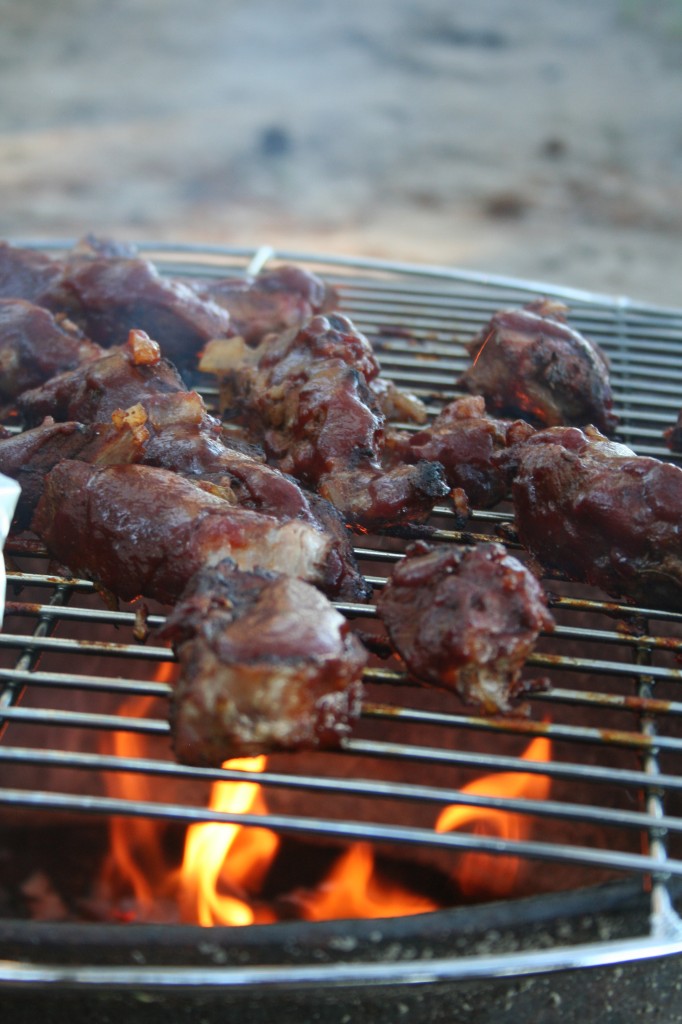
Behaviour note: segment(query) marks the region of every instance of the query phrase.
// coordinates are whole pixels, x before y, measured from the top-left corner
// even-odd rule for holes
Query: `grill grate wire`
[[[457,853],[463,850],[514,855],[528,861],[600,869],[636,878],[652,892],[649,931],[621,953],[623,959],[682,950],[682,928],[670,892],[670,881],[682,877],[682,731],[676,723],[682,713],[678,690],[682,677],[682,613],[622,606],[588,590],[546,579],[559,622],[555,635],[543,639],[528,664],[529,675],[549,674],[551,689],[531,695],[529,717],[483,719],[444,697],[442,707],[422,706],[421,695],[397,669],[377,664],[366,672],[370,691],[359,732],[333,757],[334,771],[317,772],[315,761],[291,759],[283,769],[261,773],[181,767],[169,756],[129,757],[68,748],[70,729],[82,734],[124,732],[165,739],[170,731],[166,718],[69,708],[69,696],[96,696],[168,698],[170,685],[148,677],[173,658],[167,648],[133,640],[134,614],[95,602],[91,583],[54,576],[38,545],[30,549],[26,567],[23,541],[11,538],[7,546],[8,604],[0,645],[0,760],[2,774],[28,766],[49,770],[73,769],[86,781],[90,773],[126,773],[168,780],[211,782],[244,779],[261,783],[267,792],[285,791],[292,796],[287,813],[231,814],[180,801],[142,801],[46,788],[0,787],[0,808],[106,816],[114,814],[179,822],[218,821],[268,827],[284,834],[359,840]],[[432,412],[457,393],[452,382],[468,361],[463,344],[503,305],[516,305],[540,294],[568,300],[572,325],[599,341],[609,357],[621,439],[640,453],[674,461],[660,434],[675,419],[682,401],[682,312],[549,286],[448,270],[263,250],[207,249],[150,245],[140,248],[173,276],[239,273],[277,261],[296,262],[320,273],[340,290],[342,308],[376,343],[384,374],[426,400]],[[308,798],[333,793],[371,806],[384,801],[438,808],[453,803],[533,816],[532,839],[504,839],[463,831],[439,834],[427,827],[369,815],[355,819],[307,813]],[[482,796],[462,789],[462,778],[504,772],[546,775],[565,788],[545,800]],[[435,510],[436,540],[459,543],[498,538],[512,518],[505,510],[474,513],[469,530],[453,530],[449,510]],[[387,546],[365,537],[356,550],[371,582],[380,588],[401,553],[400,543]],[[611,847],[551,837],[556,821],[617,829],[617,835],[636,838]],[[63,730],[65,745],[13,742],[14,731],[31,726]],[[519,752],[537,735],[553,741],[553,754],[547,763],[522,760]],[[373,605],[338,605],[361,630],[375,621]],[[446,781],[434,784],[413,776],[434,766],[446,770]],[[366,774],[346,776],[342,762],[358,758]],[[609,805],[599,795],[615,788],[629,797]],[[209,405],[218,397],[210,381],[202,390]],[[14,974],[0,969],[0,981],[11,982],[21,974]],[[584,950],[585,961],[595,962],[599,950]],[[54,706],[54,694],[66,695],[66,706]],[[148,625],[160,626],[163,616],[153,615]],[[603,947],[603,962],[617,954]]]

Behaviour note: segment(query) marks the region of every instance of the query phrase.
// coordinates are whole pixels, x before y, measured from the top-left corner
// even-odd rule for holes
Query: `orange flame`
[[[411,892],[400,885],[382,877],[375,869],[374,851],[368,842],[356,842],[339,858],[323,883],[309,895],[303,897],[304,917],[309,920],[327,920],[343,918],[378,918],[408,915],[436,910],[438,905],[420,894]]]
[[[279,846],[279,838],[270,830],[212,823],[191,826],[186,832],[184,859],[179,870],[170,869],[163,844],[164,824],[144,818],[113,816],[109,825],[109,849],[100,873],[99,886],[103,899],[110,901],[115,917],[146,919],[159,914],[161,901],[177,901],[183,920],[204,925],[223,924],[243,925],[272,918],[267,910],[253,911],[244,894],[258,888]],[[211,810],[239,813],[268,813],[259,786],[251,782],[221,782],[213,784],[209,806]],[[153,778],[121,772],[106,777],[107,790],[111,796],[132,801],[155,801]],[[121,731],[101,737],[101,750],[122,757],[136,758],[149,755],[149,736]],[[156,699],[153,695],[127,699],[121,709],[122,715],[143,718],[149,715]],[[226,762],[224,767],[263,772],[267,759],[260,757]],[[172,682],[178,668],[172,662],[161,664],[154,676],[156,682]],[[120,910],[120,900],[135,910]]]
[[[521,862],[517,857],[495,855],[470,851],[460,859],[456,871],[456,880],[463,894],[472,897],[484,895],[491,897],[502,897],[512,892],[519,878]],[[440,833],[472,825],[473,834],[495,836],[510,840],[521,840],[529,834],[528,816],[509,811],[462,805],[451,805],[442,811],[434,828]],[[552,781],[548,775],[515,772],[489,774],[463,787],[462,792],[473,795],[542,800],[548,796]],[[521,756],[522,760],[544,762],[551,758],[551,743],[546,737],[536,737]]]
[[[162,843],[163,831],[158,822],[143,818],[113,816],[110,820],[109,831],[110,847],[101,871],[100,884],[113,898],[127,893],[136,908],[136,916],[145,917],[154,907],[157,899],[161,894],[168,871]],[[153,800],[152,779],[115,772],[106,782],[109,794],[125,800]],[[135,733],[115,732],[109,738],[110,752],[117,756],[134,758],[144,756],[146,738]],[[125,714],[141,718],[147,716],[156,698],[149,696],[130,698],[124,705]]]
[[[262,909],[257,916],[245,895],[245,890],[258,887],[279,847],[279,839],[272,831],[262,828],[245,829],[238,825],[207,822],[191,826],[187,832],[183,862],[180,871],[181,898],[183,918],[207,926],[219,924],[246,925],[267,920],[272,916]],[[235,813],[266,813],[266,808],[257,783],[246,782],[220,782],[213,785],[210,804],[211,810]],[[265,770],[266,757],[260,757],[227,760],[222,767],[254,772]]]
[[[275,911],[259,898],[263,882],[280,846],[280,838],[270,829],[212,822],[193,825],[186,832],[182,865],[176,869],[169,867],[164,846],[164,824],[146,819],[120,816],[110,819],[110,847],[101,878],[102,891],[113,899],[114,908],[123,895],[135,908],[133,916],[144,919],[158,913],[160,902],[170,900],[183,921],[209,926],[266,923],[276,919]],[[388,876],[376,864],[375,851],[369,842],[355,842],[336,861],[325,879],[317,887],[291,895],[299,915],[309,920],[392,917],[435,911],[439,905]],[[509,895],[519,880],[520,858],[471,852],[460,857],[455,877],[463,895],[473,898]],[[468,827],[473,833],[519,840],[530,832],[527,814],[453,804],[442,811],[434,828],[439,833]],[[543,800],[549,794],[550,780],[546,775],[512,772],[488,775],[463,787],[466,794]],[[266,815],[268,811],[260,784],[248,780],[213,783],[208,809],[238,815]],[[113,772],[108,791],[123,799],[155,800],[153,777]],[[109,741],[111,752],[122,757],[138,757],[148,754],[149,737],[119,731]],[[541,736],[531,742],[521,758],[527,761],[548,761],[551,749],[549,741]],[[260,773],[267,767],[265,756],[225,761],[223,768]],[[141,718],[148,714],[155,697],[135,697],[125,703],[125,713]],[[156,673],[156,681],[171,682],[176,666],[168,662]],[[115,911],[121,917],[128,912]]]

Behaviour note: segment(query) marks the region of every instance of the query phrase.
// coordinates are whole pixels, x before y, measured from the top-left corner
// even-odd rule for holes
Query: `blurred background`
[[[10,0],[0,0],[0,235],[9,239],[74,237],[91,230],[124,239],[255,245],[457,266],[551,282],[682,307],[680,278],[682,226],[682,0],[271,0]]]

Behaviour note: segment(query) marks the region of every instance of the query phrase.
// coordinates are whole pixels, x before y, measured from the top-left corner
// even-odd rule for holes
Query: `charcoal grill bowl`
[[[643,942],[635,936],[645,923],[649,902],[630,880],[568,893],[449,910],[397,919],[280,924],[239,928],[147,925],[133,926],[8,922],[0,924],[0,975],[6,1019],[18,1024],[41,1019],[46,1024],[87,1021],[116,1024],[126,1015],[143,1024],[163,1019],[171,1024],[264,1020],[287,1024],[321,1021],[337,1024],[354,1021],[388,1024],[404,1019],[417,1024],[515,1024],[522,1020],[556,1024],[596,1024],[643,1020],[672,1024],[682,1020],[682,938]],[[3,958],[13,956],[12,968]]]
[[[127,1014],[137,1021],[216,1021],[253,1019],[287,1021],[413,1021],[481,1024],[529,1020],[563,1024],[644,1019],[670,1024],[682,1019],[679,1003],[682,932],[673,904],[678,888],[666,878],[664,857],[650,895],[637,879],[580,891],[446,911],[395,920],[280,924],[238,929],[151,926],[43,924],[35,922],[0,922],[0,984],[6,1018],[19,1024],[42,1016],[47,1024],[81,1020],[115,1021]],[[403,301],[402,317],[412,324],[418,310],[420,331],[429,334],[434,316],[442,322],[440,289],[444,282],[455,287],[462,329],[508,298],[549,294],[583,306],[591,325],[616,325],[619,339],[651,333],[663,344],[679,345],[682,313],[533,283],[435,268],[254,250],[152,245],[145,247],[169,272],[192,271],[205,262],[209,273],[223,271],[224,259],[246,262],[253,273],[272,258],[324,265],[381,280],[389,274],[388,293],[377,305],[354,277],[347,286],[369,326],[388,321]],[[666,394],[667,411],[656,394],[647,404],[634,384],[634,391],[625,395],[627,442],[634,438],[639,452],[662,455],[657,420],[670,418],[672,399]],[[623,382],[632,377],[627,343],[615,349]],[[416,294],[405,301],[399,288],[402,278],[418,282]],[[443,387],[442,378],[423,376],[423,389]],[[399,378],[402,354],[388,350]],[[425,314],[424,298],[435,303]]]

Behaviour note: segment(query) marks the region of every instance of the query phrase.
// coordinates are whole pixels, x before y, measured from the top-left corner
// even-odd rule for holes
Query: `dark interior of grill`
[[[552,947],[562,965],[600,961],[594,950],[609,950],[609,964],[679,950],[682,931],[676,912],[682,867],[681,680],[682,612],[630,607],[560,578],[544,578],[558,625],[554,635],[542,637],[525,670],[529,678],[549,677],[550,688],[528,695],[528,714],[500,719],[475,715],[452,694],[413,686],[395,662],[375,655],[366,673],[367,695],[359,727],[338,753],[272,755],[264,772],[189,768],[174,762],[165,712],[173,657],[166,645],[134,639],[135,611],[107,606],[89,582],[57,576],[38,544],[11,536],[5,550],[8,588],[0,656],[1,775],[0,912],[5,984],[30,984],[26,963],[35,956],[48,973],[34,978],[59,984],[52,970],[72,948],[78,966],[111,963],[96,952],[104,934],[126,963],[119,944],[145,943],[144,963],[190,970],[186,924],[171,914],[172,927],[155,946],[163,916],[146,920],[124,900],[107,912],[98,906],[86,865],[105,858],[111,820],[161,822],[164,858],[176,863],[188,824],[211,821],[269,828],[283,841],[266,890],[281,908],[280,924],[257,925],[221,942],[259,949],[255,963],[270,965],[275,988],[287,973],[287,943],[299,940],[308,971],[299,984],[315,982],[315,952],[353,934],[357,942],[356,973],[373,963],[369,922],[324,926],[324,935],[296,917],[295,893],[353,842],[373,843],[386,871],[404,879],[438,906],[429,914],[382,924],[383,934],[404,946],[408,936],[445,966],[430,979],[436,984],[459,962],[492,976],[513,968],[513,956]],[[609,357],[621,439],[638,453],[673,461],[660,436],[680,410],[682,313],[527,283],[444,271],[283,253],[148,247],[161,270],[172,275],[217,275],[294,259],[337,285],[343,310],[378,346],[383,373],[427,402],[434,414],[454,393],[453,380],[466,364],[465,344],[496,309],[543,294],[567,300],[572,325],[599,342]],[[435,540],[460,544],[502,538],[518,556],[508,507],[475,513],[462,529],[446,507],[438,507],[432,520]],[[437,813],[449,804],[518,813],[529,827],[521,837],[500,838],[473,815],[457,831],[435,833]],[[261,783],[268,810],[243,813],[207,809],[212,782],[240,779]],[[364,574],[379,589],[404,549],[404,540],[358,535],[356,549]],[[549,779],[543,795],[490,795],[471,786],[484,775]],[[31,905],[43,897],[26,883],[46,873],[65,910],[60,921],[31,921]],[[220,969],[222,986],[257,985],[259,974],[245,982],[230,952],[222,959],[201,958],[203,984]],[[458,872],[470,852],[489,857],[487,872],[472,893],[460,884]],[[362,636],[378,638],[376,614],[370,605],[339,605]],[[518,872],[509,892],[499,891],[499,865],[518,857]],[[114,740],[121,735],[144,740],[144,753],[127,754]],[[109,778],[139,783],[134,796],[106,787]],[[506,927],[516,917],[526,944],[506,943]],[[610,924],[605,930],[595,923],[584,925],[592,909],[601,907]],[[522,754],[539,738],[546,759],[526,760]],[[218,395],[211,381],[201,381],[201,391],[214,408]],[[151,628],[163,622],[164,609],[152,609]],[[400,952],[401,980],[410,975]],[[436,933],[450,939],[441,952]]]

